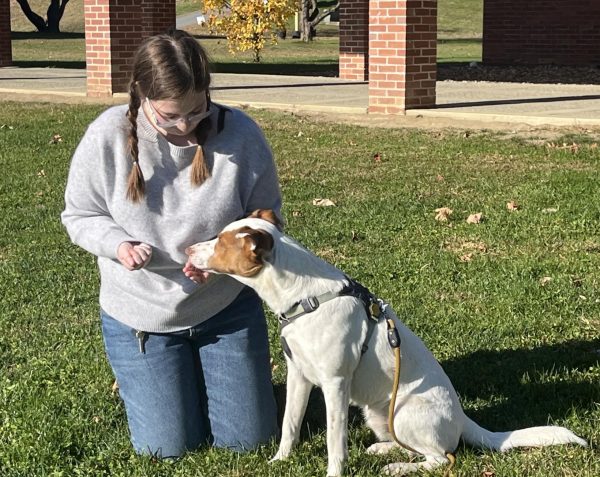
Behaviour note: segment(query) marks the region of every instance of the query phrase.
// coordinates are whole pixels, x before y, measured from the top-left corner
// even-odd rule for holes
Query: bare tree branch
[[[36,27],[39,32],[44,32],[47,28],[46,21],[39,15],[33,12],[27,0],[16,0],[24,14],[31,23]]]
[[[25,16],[36,28],[40,32],[60,33],[59,25],[69,0],[49,0],[49,5],[46,14],[48,18],[45,19],[33,11],[30,6],[28,0],[16,0]]]

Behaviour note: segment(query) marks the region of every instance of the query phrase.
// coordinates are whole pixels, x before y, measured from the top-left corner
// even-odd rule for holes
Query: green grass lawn
[[[261,65],[253,64],[253,52],[230,54],[226,46],[226,40],[217,38],[205,38],[209,34],[208,29],[193,25],[185,29],[202,38],[202,42],[210,54],[218,72],[251,72],[267,74],[279,73],[296,74],[317,74],[331,76],[338,74],[339,44],[336,25],[321,23],[317,28],[317,38],[309,44],[293,39],[280,40],[277,45],[269,44],[263,51]],[[16,66],[43,66],[85,68],[85,47],[83,13],[83,0],[71,0],[67,5],[61,25],[62,34],[55,36],[44,36],[34,32],[34,28],[22,13],[16,2],[11,4],[11,11],[13,38],[13,60]],[[481,41],[483,0],[440,0],[438,8],[438,62],[468,62],[481,60]],[[194,0],[177,0],[177,14],[183,14],[198,10],[201,2]],[[49,0],[32,0],[31,4],[34,11],[43,16]]]
[[[591,442],[590,448],[562,447],[494,453],[460,447],[454,476],[600,476],[600,226],[598,137],[571,135],[556,139],[552,145],[537,137],[512,138],[489,132],[393,130],[334,124],[282,113],[252,112],[272,144],[280,174],[288,233],[389,301],[403,319],[426,342],[453,380],[467,413],[488,429],[503,430],[550,423],[567,426]],[[122,403],[111,392],[112,377],[104,355],[98,315],[98,278],[94,258],[70,243],[59,221],[69,160],[87,124],[99,113],[101,107],[4,103],[0,109],[0,278],[0,473],[3,477],[56,476],[325,476],[326,460],[323,400],[317,392],[312,398],[301,443],[289,461],[270,466],[266,461],[275,453],[275,444],[242,456],[219,450],[199,450],[172,464],[135,456],[130,447]],[[349,434],[349,476],[377,476],[382,466],[402,456],[374,457],[363,452],[375,440],[354,412]],[[269,315],[276,392],[283,402],[284,368],[275,317]],[[448,207],[454,211],[448,222],[435,221],[435,208]],[[336,207],[313,207],[314,198],[331,198]],[[466,217],[480,211],[485,217],[479,225],[467,224]],[[510,213],[505,204],[515,200],[520,208]],[[442,476],[443,470],[426,475]]]

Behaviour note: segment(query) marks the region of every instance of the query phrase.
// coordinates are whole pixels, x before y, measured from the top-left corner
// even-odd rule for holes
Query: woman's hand
[[[189,278],[196,283],[201,284],[205,283],[209,279],[210,273],[203,270],[197,268],[188,260],[183,269],[184,274]]]
[[[150,260],[152,253],[152,249],[150,245],[140,242],[122,242],[119,246],[117,252],[117,258],[124,267],[131,271],[143,268]]]

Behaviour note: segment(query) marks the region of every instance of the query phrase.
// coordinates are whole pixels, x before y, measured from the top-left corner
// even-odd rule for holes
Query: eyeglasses
[[[164,120],[160,114],[156,110],[147,96],[145,100],[148,106],[153,120],[158,127],[163,128],[171,128],[176,126],[182,121],[189,123],[193,123],[198,122],[206,118],[212,114],[212,111],[208,108],[210,108],[210,103],[207,104],[207,111],[200,113],[191,114],[183,116],[178,117],[170,120]]]

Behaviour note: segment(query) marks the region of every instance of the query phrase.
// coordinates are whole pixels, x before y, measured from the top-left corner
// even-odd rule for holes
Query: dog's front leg
[[[313,386],[302,374],[290,359],[286,359],[287,367],[286,403],[282,427],[282,435],[278,451],[271,461],[282,460],[289,456],[293,447],[298,441],[303,418],[305,413],[311,390]]]
[[[348,457],[347,439],[348,427],[349,396],[350,380],[342,377],[338,377],[328,380],[322,387],[326,406],[327,428],[328,465],[327,476],[340,476]]]

